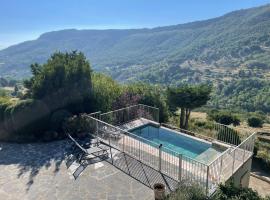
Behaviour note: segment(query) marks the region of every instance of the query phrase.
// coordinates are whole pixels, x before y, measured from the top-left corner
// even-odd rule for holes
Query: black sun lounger
[[[78,160],[80,164],[82,161],[83,160],[92,159],[98,157],[108,157],[108,153],[109,147],[105,146],[106,145],[101,145],[100,143],[96,146],[90,146],[89,148],[85,148],[81,145],[69,134],[67,134],[68,136],[76,146],[77,147],[81,150],[81,155],[80,153]]]

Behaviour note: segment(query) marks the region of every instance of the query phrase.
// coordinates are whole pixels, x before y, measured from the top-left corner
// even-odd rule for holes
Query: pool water
[[[158,144],[162,144],[163,146],[168,148],[180,154],[186,155],[187,156],[191,158],[195,158],[202,153],[211,147],[211,144],[194,138],[183,134],[179,134],[172,130],[162,127],[157,128],[151,125],[148,125],[141,127],[128,131],[136,135],[146,139],[148,140],[151,146],[151,142],[157,143]]]

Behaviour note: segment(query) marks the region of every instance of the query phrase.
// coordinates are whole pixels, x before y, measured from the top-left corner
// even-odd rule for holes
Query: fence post
[[[236,149],[234,149],[233,156],[232,170],[232,176],[234,172],[235,156],[235,153]]]
[[[221,156],[220,167],[219,180],[219,184],[221,181],[221,177],[223,164],[223,155]]]
[[[124,133],[123,140],[123,148],[122,149],[124,153],[125,149],[125,147],[124,149],[125,143],[125,135]]]
[[[207,170],[206,181],[206,194],[208,197],[208,193],[209,181],[209,166],[207,166]]]
[[[161,170],[161,160],[162,152],[161,147],[162,149],[162,144],[160,144],[159,147],[159,165],[158,168],[160,172]]]
[[[97,135],[99,138],[99,130],[98,121],[96,120],[95,119],[96,123]]]
[[[157,108],[157,121],[159,124],[159,108]]]
[[[127,113],[128,117],[127,115],[127,121],[129,122],[130,121],[129,110],[130,107],[128,107],[127,109]]]
[[[182,172],[182,154],[179,154],[178,159],[179,157],[179,170],[178,177],[178,181],[181,182]]]
[[[141,162],[141,141],[139,141],[139,159]]]

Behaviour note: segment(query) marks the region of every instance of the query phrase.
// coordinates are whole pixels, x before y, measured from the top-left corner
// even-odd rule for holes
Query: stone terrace
[[[56,199],[63,199],[67,200],[72,199],[107,199],[118,200],[123,199],[127,200],[132,199],[154,199],[153,188],[154,183],[160,182],[165,184],[167,193],[175,190],[178,185],[176,181],[122,152],[112,149],[112,156],[103,161],[98,160],[94,163],[87,163],[84,165],[79,165],[76,161],[72,163],[71,144],[69,140],[64,140],[48,143],[24,144],[0,143],[0,199],[10,200],[23,199],[38,200],[47,199],[53,200]],[[78,174],[75,178],[73,174]]]
[[[72,199],[144,199],[153,199],[153,190],[130,176],[122,170],[117,168],[124,169],[120,159],[114,164],[119,166],[113,166],[108,161],[104,161],[88,165],[76,180],[74,178],[69,167],[69,170],[66,165],[66,155],[70,150],[70,145],[68,141],[57,141],[57,142],[37,144],[18,144],[0,143],[0,199],[10,200],[23,199],[38,200],[47,199],[53,200],[56,199],[63,199],[67,200]]]

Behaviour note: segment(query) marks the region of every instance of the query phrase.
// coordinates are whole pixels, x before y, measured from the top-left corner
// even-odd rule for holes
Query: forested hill
[[[29,75],[29,65],[34,62],[44,63],[54,51],[63,51],[78,50],[84,52],[95,70],[106,72],[112,75],[115,79],[123,81],[132,80],[138,80],[148,81],[154,83],[177,84],[184,82],[189,82],[189,83],[230,78],[236,76],[244,76],[253,75],[265,77],[270,70],[270,5],[232,12],[217,18],[185,24],[147,29],[113,30],[65,30],[46,33],[40,36],[37,40],[29,41],[16,45],[0,51],[0,76],[9,76],[21,78]]]

